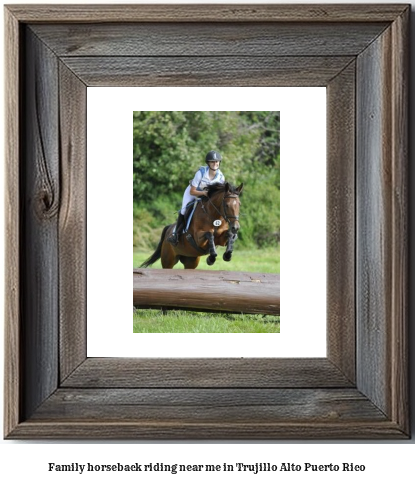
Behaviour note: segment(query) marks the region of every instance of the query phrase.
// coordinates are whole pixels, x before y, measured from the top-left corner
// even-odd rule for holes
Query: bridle
[[[228,195],[224,194],[220,207],[224,208],[223,209],[223,215],[221,212],[215,205],[210,198],[211,197],[208,197],[208,201],[218,213],[228,224],[228,225],[232,225],[230,219],[234,219],[235,221],[239,221],[239,215],[237,216],[228,216],[226,212],[225,201],[225,199],[230,198],[239,198],[239,195],[232,194],[228,194]]]

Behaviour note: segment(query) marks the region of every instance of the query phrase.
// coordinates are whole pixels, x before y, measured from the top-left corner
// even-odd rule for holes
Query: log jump
[[[133,269],[133,305],[138,308],[185,309],[189,310],[221,312],[280,315],[280,276],[275,274],[202,270],[168,269],[141,269]]]

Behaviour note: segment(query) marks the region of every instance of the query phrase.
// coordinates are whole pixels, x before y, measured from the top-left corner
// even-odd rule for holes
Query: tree
[[[221,168],[227,180],[235,184],[244,183],[243,224],[240,239],[240,244],[266,246],[276,242],[279,238],[280,134],[280,119],[279,112],[260,111],[248,112],[158,111],[160,112],[133,112],[133,189],[135,216],[137,223],[145,217],[147,226],[162,226],[171,221],[174,212],[179,208],[184,190],[200,166],[205,165],[205,156],[210,149],[219,151],[223,158]]]
[[[135,201],[151,201],[155,194],[170,194],[174,192],[183,192],[187,182],[204,162],[205,155],[210,150],[215,149],[222,153],[224,172],[228,180],[235,182],[247,177],[253,171],[262,173],[271,169],[277,169],[279,175],[279,112],[176,112],[133,112],[133,176]]]

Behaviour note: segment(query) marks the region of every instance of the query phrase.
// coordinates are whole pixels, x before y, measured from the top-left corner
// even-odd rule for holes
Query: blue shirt
[[[225,178],[223,174],[220,169],[217,170],[214,178],[212,179],[209,178],[209,166],[202,166],[196,173],[193,180],[190,181],[190,184],[200,191],[205,189],[208,186],[214,183],[225,183]]]

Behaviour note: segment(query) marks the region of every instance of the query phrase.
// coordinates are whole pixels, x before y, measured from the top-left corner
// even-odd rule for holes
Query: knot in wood
[[[57,202],[53,191],[49,189],[43,188],[38,193],[36,201],[36,212],[39,218],[43,219],[47,218],[48,219],[53,217],[57,214],[59,207]]]

